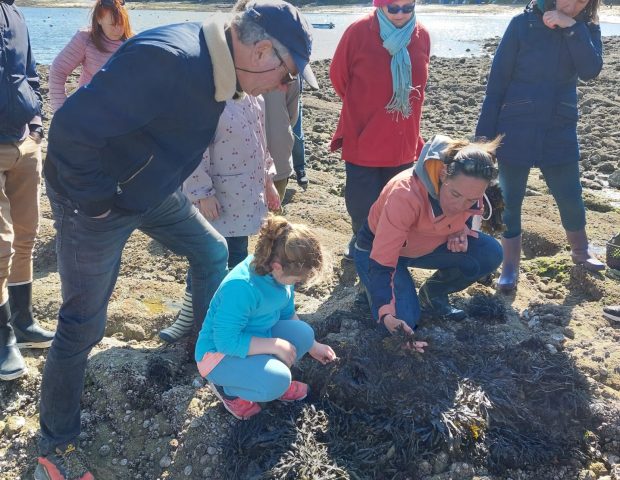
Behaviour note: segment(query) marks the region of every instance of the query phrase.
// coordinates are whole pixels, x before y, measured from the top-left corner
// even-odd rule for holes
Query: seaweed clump
[[[420,468],[437,457],[438,452],[446,452],[453,461],[464,461],[498,474],[512,468],[535,468],[583,458],[587,449],[585,432],[594,430],[588,385],[570,358],[562,352],[550,354],[542,340],[533,337],[523,342],[513,343],[496,334],[489,323],[467,320],[462,327],[475,333],[466,336],[453,334],[439,323],[428,329],[420,328],[414,336],[427,338],[429,345],[424,354],[403,353],[402,345],[412,340],[403,334],[388,338],[376,329],[363,327],[359,341],[336,347],[340,362],[326,366],[304,359],[294,373],[294,377],[310,384],[312,388],[311,403],[285,406],[272,404],[253,420],[234,424],[231,437],[225,439],[228,478],[259,479],[319,478],[332,479],[392,479],[419,478],[425,474]],[[336,312],[339,319],[346,317],[347,312]],[[327,320],[332,331],[337,323]]]

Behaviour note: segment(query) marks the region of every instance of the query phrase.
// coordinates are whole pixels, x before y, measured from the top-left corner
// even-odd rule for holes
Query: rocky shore
[[[602,318],[601,306],[620,302],[620,282],[607,274],[593,275],[571,264],[557,210],[537,170],[532,172],[523,210],[525,254],[518,292],[512,296],[496,296],[491,281],[475,285],[456,298],[470,312],[462,323],[423,321],[417,335],[431,345],[425,355],[403,355],[395,339],[384,339],[374,331],[366,305],[356,300],[355,270],[340,254],[351,233],[343,200],[344,175],[342,161],[328,149],[341,104],[328,83],[328,60],[314,65],[323,90],[304,94],[304,116],[310,187],[305,193],[292,182],[287,192],[286,216],[312,225],[333,257],[333,275],[327,282],[298,293],[300,315],[315,326],[318,337],[333,345],[342,362],[327,368],[305,359],[294,374],[312,385],[313,393],[308,403],[292,406],[270,405],[253,421],[241,423],[232,418],[205,387],[183,345],[164,347],[156,333],[172,321],[182,296],[187,263],[139,232],[132,236],[126,248],[117,287],[111,300],[106,336],[90,357],[83,403],[81,443],[97,479],[379,479],[468,480],[620,479],[620,326]],[[595,249],[604,258],[606,241],[620,229],[620,189],[620,38],[606,38],[605,68],[598,79],[579,85],[583,177],[590,235]],[[490,57],[452,59],[432,58],[421,133],[427,138],[439,132],[455,136],[472,135],[483,94]],[[25,350],[29,375],[0,385],[0,480],[32,479],[36,455],[39,389],[46,351]],[[35,313],[45,326],[54,328],[61,296],[54,249],[55,237],[49,204],[44,196],[41,227],[35,253]],[[47,67],[40,67],[44,91],[47,95]],[[421,281],[429,272],[414,269],[415,280]]]

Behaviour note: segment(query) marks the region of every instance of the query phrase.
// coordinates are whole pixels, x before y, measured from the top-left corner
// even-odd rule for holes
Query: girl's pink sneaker
[[[261,409],[260,405],[256,402],[244,400],[238,397],[233,399],[226,398],[217,386],[210,382],[208,383],[211,390],[222,402],[227,411],[228,411],[236,418],[240,420],[247,420],[257,414],[260,413]]]
[[[307,384],[297,381],[292,381],[289,387],[285,393],[278,400],[285,402],[290,402],[302,400],[306,398],[309,392],[309,388]]]

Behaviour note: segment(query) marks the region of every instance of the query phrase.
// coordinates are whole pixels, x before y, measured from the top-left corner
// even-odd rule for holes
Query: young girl
[[[183,191],[215,229],[225,237],[229,253],[228,262],[229,270],[248,257],[248,236],[256,234],[269,210],[280,209],[280,200],[272,179],[275,171],[272,158],[267,149],[265,126],[264,103],[262,98],[245,95],[237,100],[228,100],[219,121],[213,141],[204,153],[201,163],[183,185]],[[191,275],[188,273],[182,308],[173,324],[159,333],[160,338],[169,343],[173,343],[193,332],[194,319],[191,288]]]
[[[294,305],[294,285],[316,278],[324,268],[324,257],[319,241],[307,226],[289,223],[284,217],[273,216],[268,218],[260,230],[254,256],[250,256],[230,271],[214,295],[197,341],[195,356],[201,375],[207,379],[213,392],[221,399],[226,409],[238,419],[245,420],[259,413],[261,408],[257,402],[302,400],[308,393],[308,386],[302,382],[292,381],[290,367],[306,353],[324,364],[332,361],[337,357],[331,348],[314,340],[314,332],[308,324],[298,319]]]
[[[52,109],[55,113],[64,103],[67,97],[65,86],[68,77],[77,67],[81,65],[81,72],[79,80],[79,87],[89,84],[92,78],[101,68],[124,41],[133,36],[124,0],[97,0],[91,15],[91,26],[87,29],[79,30],[54,60],[50,68],[49,77],[49,92]]]
[[[595,78],[601,70],[603,62],[601,36],[597,13],[600,0],[540,0],[530,4],[523,13],[513,18],[498,47],[492,66],[477,128],[476,135],[492,138],[499,134],[505,135],[497,154],[499,165],[499,180],[505,202],[504,221],[506,228],[502,240],[504,255],[502,272],[498,284],[499,290],[510,291],[516,288],[521,250],[521,209],[530,168],[534,166],[539,167],[558,206],[562,223],[572,250],[572,260],[590,270],[601,270],[605,266],[588,252],[588,240],[585,229],[586,219],[579,174],[579,149],[576,129],[578,117],[576,79],[588,80]]]
[[[461,320],[466,316],[464,311],[453,307],[449,302],[449,294],[463,290],[498,267],[502,258],[502,251],[498,242],[490,236],[470,229],[472,216],[482,213],[483,199],[491,181],[496,177],[495,152],[500,139],[485,143],[471,143],[436,134],[423,148],[414,170],[401,172],[390,180],[371,209],[367,221],[360,230],[354,252],[357,271],[371,298],[371,311],[376,320],[392,333],[401,328],[411,335],[423,311],[432,316],[450,320]],[[408,269],[414,267],[437,270],[420,288],[418,294]],[[413,342],[412,347],[423,352],[424,342]]]

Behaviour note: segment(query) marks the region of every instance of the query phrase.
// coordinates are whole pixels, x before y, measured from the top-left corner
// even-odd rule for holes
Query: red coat
[[[422,107],[427,80],[430,51],[430,39],[427,30],[417,22],[408,48],[412,65],[412,85],[414,89],[411,94],[412,113],[408,119],[387,112],[385,108],[392,96],[391,56],[382,44],[378,19],[374,13],[353,23],[345,32],[339,43],[330,67],[330,76],[334,89],[343,101],[339,122],[331,144],[332,152],[342,148],[342,159],[353,164],[368,167],[395,167],[415,161],[424,144],[419,134]]]

